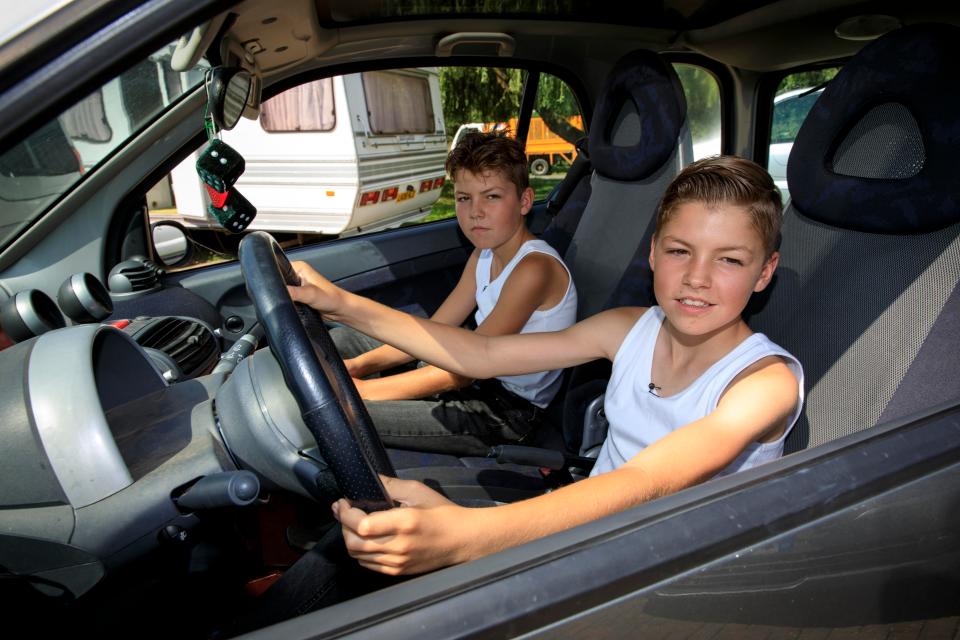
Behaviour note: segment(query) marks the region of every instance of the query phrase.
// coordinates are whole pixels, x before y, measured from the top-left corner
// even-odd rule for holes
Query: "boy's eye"
[[[455,197],[456,202],[465,202],[469,200],[469,196],[459,195]]]
[[[670,255],[685,255],[688,253],[686,249],[678,248],[673,248],[668,250],[667,248],[666,253]]]
[[[489,199],[499,199],[501,195],[497,194],[490,194],[486,197]]]
[[[720,259],[725,263],[737,266],[743,266],[743,261],[739,259],[730,257],[724,257]]]

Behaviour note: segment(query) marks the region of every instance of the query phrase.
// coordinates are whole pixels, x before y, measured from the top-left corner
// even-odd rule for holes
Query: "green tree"
[[[523,86],[528,73],[524,70],[486,67],[443,67],[439,72],[443,112],[449,138],[453,137],[460,125],[471,122],[505,122],[518,116]],[[566,83],[551,75],[540,73],[539,77],[535,107],[547,126],[558,135],[572,143],[585,133],[569,122],[570,116],[581,114],[579,105]]]
[[[819,69],[791,74],[785,77],[778,86],[776,93],[778,95],[795,89],[816,87],[827,83],[834,78],[840,68],[833,68]]]
[[[720,99],[718,86],[714,77],[706,70],[697,66],[686,64],[675,64],[674,68],[680,78],[687,104],[687,116],[691,134],[693,141],[707,140],[719,136],[720,119]]]

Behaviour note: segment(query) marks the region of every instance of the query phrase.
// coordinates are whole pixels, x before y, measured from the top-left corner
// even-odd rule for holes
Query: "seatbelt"
[[[577,151],[577,156],[566,175],[550,193],[546,201],[546,211],[549,217],[553,218],[566,202],[570,195],[579,184],[582,178],[591,174],[592,168],[588,153],[588,137],[581,137],[575,144]]]

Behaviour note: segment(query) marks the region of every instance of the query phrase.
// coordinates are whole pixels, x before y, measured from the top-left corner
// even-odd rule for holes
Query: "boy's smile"
[[[462,169],[455,176],[455,188],[456,214],[461,228],[472,244],[480,249],[497,249],[513,240],[518,240],[517,245],[521,244],[525,229],[523,218],[532,206],[532,190],[528,189],[518,197],[516,186],[499,171],[488,171],[481,174],[475,174]]]
[[[699,202],[688,202],[679,206],[659,231],[651,246],[650,263],[654,273],[654,286],[657,299],[674,328],[685,334],[703,336],[738,325],[741,313],[752,293],[767,287],[779,258],[776,253],[766,259],[762,240],[744,207],[723,204],[710,208]]]

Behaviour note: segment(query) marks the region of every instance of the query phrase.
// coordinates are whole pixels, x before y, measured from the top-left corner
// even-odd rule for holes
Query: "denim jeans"
[[[504,388],[496,379],[479,381],[456,391],[447,392],[419,400],[365,401],[366,406],[385,447],[459,455],[486,455],[491,446],[498,444],[520,443],[534,434],[542,419],[542,410]],[[331,330],[331,336],[343,358],[350,358],[380,346],[380,342],[347,327],[338,326]]]

